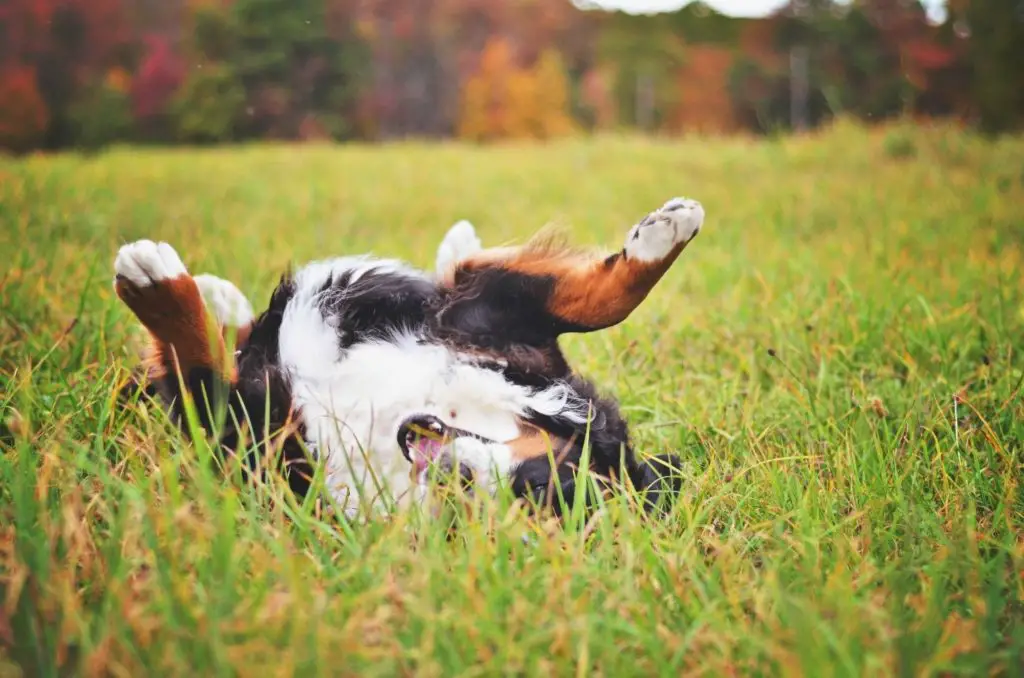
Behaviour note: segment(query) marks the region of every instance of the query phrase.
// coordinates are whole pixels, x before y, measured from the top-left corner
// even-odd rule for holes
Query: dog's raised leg
[[[151,378],[164,378],[180,370],[185,377],[195,368],[228,370],[222,336],[207,316],[207,307],[195,278],[190,275],[176,252],[169,244],[141,240],[121,247],[114,262],[115,271],[114,288],[119,298],[130,308],[152,337],[152,352],[149,357]]]
[[[661,208],[651,213],[631,228],[620,251],[598,261],[538,262],[522,261],[523,270],[554,276],[555,283],[547,302],[547,310],[567,326],[568,331],[592,331],[620,323],[640,304],[685,248],[700,231],[704,220],[704,210],[698,201],[677,198],[669,201]]]
[[[523,340],[533,344],[566,332],[588,332],[612,326],[624,320],[644,299],[703,226],[704,210],[700,203],[692,199],[674,198],[630,228],[621,250],[607,257],[590,257],[548,247],[534,247],[486,249],[459,261],[445,283],[455,294],[449,322],[454,325],[472,322],[474,316],[483,313],[499,313],[509,327],[531,327],[534,335]],[[539,315],[547,315],[546,322],[539,322]]]

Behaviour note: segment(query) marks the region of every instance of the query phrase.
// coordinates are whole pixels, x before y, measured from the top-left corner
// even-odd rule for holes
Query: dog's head
[[[585,441],[583,435],[543,427],[544,421],[519,420],[520,436],[504,442],[489,439],[473,432],[450,425],[432,414],[416,414],[405,419],[399,427],[397,441],[403,455],[408,462],[416,497],[433,510],[444,500],[459,496],[467,499],[480,494],[491,495],[502,484],[507,484],[514,496],[559,515],[562,505],[572,506],[576,498],[585,442],[589,442],[588,468],[597,484],[607,489],[613,481],[628,481],[639,492],[646,508],[651,509],[665,497],[679,492],[678,475],[679,460],[673,455],[638,462],[632,454],[608,456],[609,449],[622,450],[620,433],[597,430],[595,440]]]

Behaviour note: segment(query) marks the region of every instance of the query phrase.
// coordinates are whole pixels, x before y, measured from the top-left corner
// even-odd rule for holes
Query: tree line
[[[761,20],[727,17],[696,1],[671,14],[631,15],[562,0],[8,0],[0,5],[0,147],[16,151],[102,146],[113,142],[216,143],[250,140],[371,139],[451,136],[480,141],[514,138],[550,138],[574,132],[627,127],[660,133],[707,132],[773,132],[812,127],[842,113],[875,122],[898,116],[952,117],[992,133],[1018,129],[1024,121],[1024,75],[1019,46],[1024,44],[1024,4],[1016,0],[950,0],[945,21],[933,26],[917,0],[795,0]]]

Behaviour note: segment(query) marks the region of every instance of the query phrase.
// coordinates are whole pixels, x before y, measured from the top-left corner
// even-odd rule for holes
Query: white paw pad
[[[451,227],[439,246],[436,261],[436,271],[439,276],[443,275],[452,269],[460,262],[478,252],[482,249],[482,243],[476,234],[473,226],[469,221],[461,220]]]
[[[140,240],[121,247],[114,262],[116,276],[125,279],[139,287],[149,286],[187,274],[187,270],[174,248],[165,242],[157,243],[150,240]]]
[[[240,290],[231,282],[210,274],[202,274],[194,277],[195,282],[206,305],[217,320],[219,324],[232,327],[242,327],[249,324],[254,318],[253,308],[248,300]]]
[[[669,255],[674,248],[681,244],[685,245],[699,233],[704,220],[704,209],[698,201],[684,198],[672,198],[659,209],[651,213],[631,229],[627,237],[624,249],[628,258],[640,261],[658,261]]]

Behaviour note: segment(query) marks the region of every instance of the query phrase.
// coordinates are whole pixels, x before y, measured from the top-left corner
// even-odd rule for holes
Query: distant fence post
[[[634,114],[637,127],[645,131],[649,131],[653,124],[655,101],[655,91],[653,79],[650,73],[642,69],[637,76],[636,85]]]

